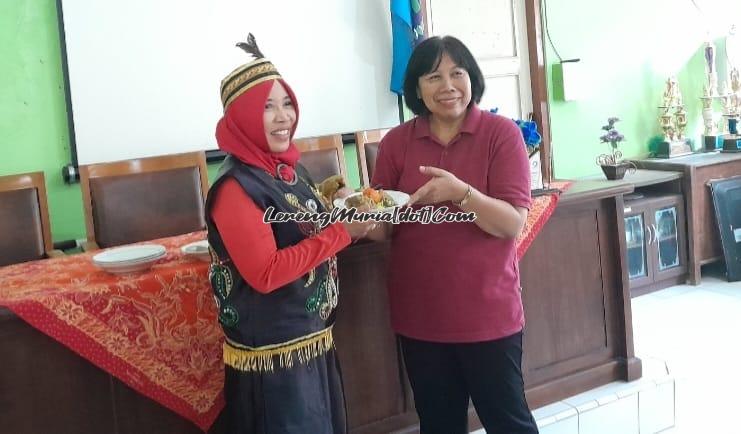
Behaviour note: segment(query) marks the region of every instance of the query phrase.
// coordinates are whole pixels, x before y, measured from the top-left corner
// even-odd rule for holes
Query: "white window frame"
[[[513,76],[518,77],[520,106],[522,117],[528,119],[533,111],[528,47],[527,30],[525,11],[525,0],[511,0],[514,18],[515,46],[515,55],[506,57],[475,57],[485,78],[489,78],[505,76]],[[449,0],[427,0],[426,17],[429,28],[429,35],[433,36],[437,35],[435,31],[434,14],[435,3],[439,1],[451,1]],[[460,2],[465,0],[455,0]]]

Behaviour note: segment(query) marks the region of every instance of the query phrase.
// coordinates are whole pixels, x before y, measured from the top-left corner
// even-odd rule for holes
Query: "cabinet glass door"
[[[628,274],[630,279],[648,276],[646,257],[646,246],[644,242],[644,221],[642,213],[637,215],[629,216],[625,217],[625,227],[627,250]]]
[[[656,233],[656,240],[658,244],[658,269],[661,271],[679,266],[679,244],[677,226],[677,210],[675,206],[660,209],[655,212],[655,218],[656,226],[654,229]]]

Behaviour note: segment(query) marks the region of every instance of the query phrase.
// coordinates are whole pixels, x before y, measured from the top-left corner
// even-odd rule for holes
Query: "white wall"
[[[62,0],[75,139],[80,164],[215,148],[214,127],[222,112],[219,96],[220,79],[251,58],[233,45],[252,32],[265,56],[270,58],[297,94],[301,112],[297,138],[392,126],[399,122],[395,95],[388,90],[391,59],[391,37],[389,4],[387,0],[287,0],[272,2],[245,0],[99,0]]]

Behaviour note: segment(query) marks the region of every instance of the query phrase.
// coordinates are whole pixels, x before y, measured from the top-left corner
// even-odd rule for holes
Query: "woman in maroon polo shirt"
[[[470,397],[487,432],[514,434],[539,432],[525,400],[521,368],[523,315],[515,239],[522,229],[531,203],[528,159],[520,130],[512,120],[478,109],[477,105],[484,91],[484,78],[472,54],[458,39],[448,36],[428,39],[415,48],[408,65],[404,85],[405,103],[418,116],[391,130],[381,143],[372,183],[386,189],[400,190],[411,194],[410,204],[417,208],[425,206],[477,213],[475,223],[407,224],[381,226],[372,236],[377,239],[391,237],[392,244],[389,291],[392,326],[399,337],[423,433],[457,434],[467,432],[467,410]]]

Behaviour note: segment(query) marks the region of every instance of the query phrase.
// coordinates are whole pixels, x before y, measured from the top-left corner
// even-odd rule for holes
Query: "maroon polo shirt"
[[[519,332],[524,324],[515,240],[496,237],[486,233],[473,223],[451,223],[433,224],[405,223],[394,227],[388,285],[392,327],[397,333],[415,339],[438,342],[476,342],[497,339]],[[474,105],[468,112],[458,135],[446,147],[431,134],[427,116],[417,117],[389,131],[381,143],[372,184],[411,194],[431,178],[419,172],[419,165],[439,167],[452,173],[486,195],[529,209],[531,203],[529,164],[520,128],[508,118],[482,111]],[[446,203],[435,206],[448,206],[451,211],[460,211],[453,204]]]

